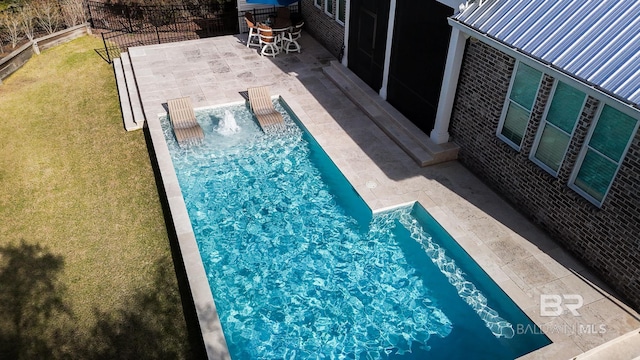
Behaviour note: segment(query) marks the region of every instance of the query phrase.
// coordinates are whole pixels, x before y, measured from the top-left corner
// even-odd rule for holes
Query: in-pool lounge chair
[[[268,86],[263,86],[261,87],[256,87],[248,88],[248,96],[251,109],[256,117],[264,132],[265,131],[275,128],[284,128],[284,122],[282,114],[275,109],[270,96]]]
[[[177,140],[180,147],[183,147],[187,145],[198,144],[202,142],[204,138],[204,134],[202,129],[196,119],[194,111],[189,97],[183,97],[169,100],[167,101],[169,112],[169,117]]]

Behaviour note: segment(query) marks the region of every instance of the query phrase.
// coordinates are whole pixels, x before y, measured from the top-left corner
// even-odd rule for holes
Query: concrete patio
[[[189,96],[196,108],[242,101],[240,93],[249,87],[268,85],[272,95],[281,95],[371,208],[375,210],[418,200],[493,279],[547,335],[554,343],[522,357],[526,359],[569,359],[591,350],[579,358],[632,358],[640,356],[640,316],[626,305],[583,266],[455,160],[422,168],[335,85],[325,70],[335,58],[309,36],[302,34],[302,53],[283,54],[273,58],[261,57],[256,50],[244,46],[245,35],[210,38],[177,43],[130,48],[125,61],[131,63],[129,87],[135,86],[139,95],[139,116],[144,115],[162,177],[209,356],[216,359],[229,357],[189,221],[158,118],[165,113],[167,99]],[[541,316],[540,295],[580,295],[584,302],[577,317],[567,310],[561,316]],[[608,347],[593,349],[624,335]],[[629,351],[620,353],[621,347]]]

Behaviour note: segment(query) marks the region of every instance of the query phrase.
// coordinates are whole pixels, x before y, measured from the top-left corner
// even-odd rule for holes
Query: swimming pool
[[[419,204],[407,205],[374,215],[314,140],[295,120],[282,100],[275,104],[285,115],[287,129],[283,133],[263,134],[244,104],[198,111],[198,119],[205,132],[205,143],[199,147],[179,149],[165,118],[161,119],[170,151],[220,317],[231,356],[235,359],[318,358],[396,358],[400,359],[513,358],[548,344],[549,340],[539,332],[519,334],[514,331],[517,325],[535,326]],[[231,109],[240,131],[232,131],[234,126],[220,126],[226,111]]]

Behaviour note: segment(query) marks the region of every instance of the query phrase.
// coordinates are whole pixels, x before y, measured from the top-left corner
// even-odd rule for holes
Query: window
[[[525,133],[533,105],[535,101],[542,77],[541,72],[521,62],[519,62],[512,80],[502,117],[498,130],[498,136],[512,146],[519,150]]]
[[[626,152],[638,126],[637,120],[615,109],[608,105],[604,105],[588,138],[588,142],[583,150],[569,185],[575,190],[595,204],[600,206],[609,190]]]
[[[333,4],[333,0],[323,0],[324,2],[324,10],[326,14],[332,17],[334,17],[334,11]]]
[[[322,9],[324,6],[324,1],[327,1],[325,0],[314,0],[314,5],[317,7]]]
[[[338,11],[337,12],[336,21],[342,25],[345,25],[346,19],[346,1],[348,0],[336,0],[337,2],[337,7]]]
[[[537,135],[531,155],[532,160],[555,176],[557,174],[563,160],[578,119],[580,115],[586,99],[586,94],[562,82],[557,81],[554,86],[552,99],[547,108]]]

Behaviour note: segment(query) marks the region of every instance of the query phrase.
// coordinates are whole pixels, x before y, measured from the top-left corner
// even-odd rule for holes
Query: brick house
[[[308,32],[324,45],[350,69],[423,131],[438,145],[452,140],[460,147],[458,159],[599,274],[639,310],[640,306],[640,90],[640,16],[640,3],[621,0],[584,1],[576,5],[570,1],[518,0],[456,1],[364,0],[302,0],[300,4]],[[417,115],[412,108],[432,109]]]
[[[640,119],[640,62],[637,57],[640,52],[640,3],[615,0],[584,2],[578,9],[565,6],[569,1],[548,4],[542,1],[507,0],[473,5],[451,19],[452,27],[470,38],[466,42],[449,128],[453,139],[460,147],[459,160],[502,194],[598,273],[636,307],[640,308],[640,136],[638,130]],[[526,8],[528,3],[534,6],[521,17],[512,12]]]

